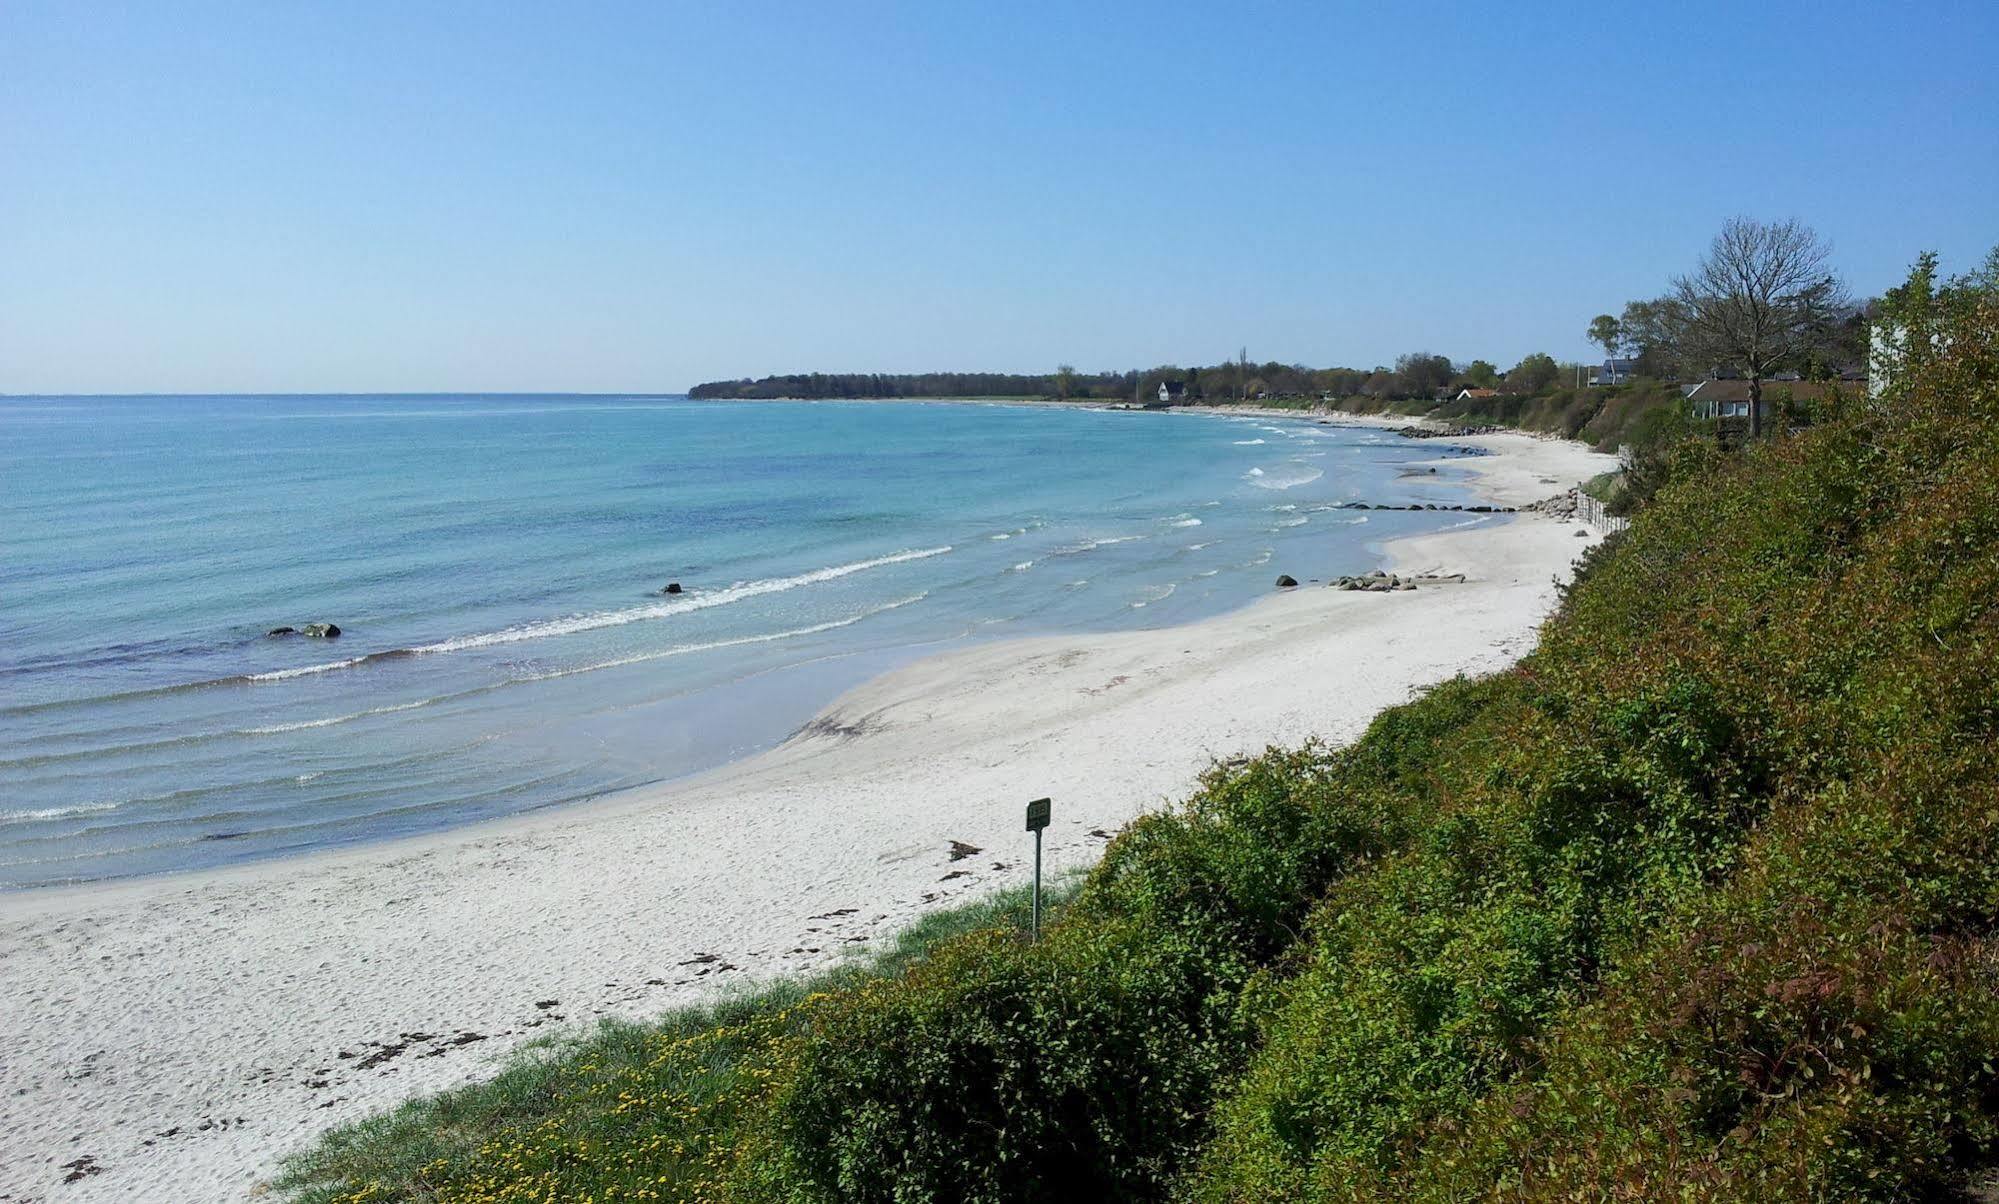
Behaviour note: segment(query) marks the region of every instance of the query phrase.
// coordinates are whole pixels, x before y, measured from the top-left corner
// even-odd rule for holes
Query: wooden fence
[[[1576,495],[1576,518],[1602,532],[1611,533],[1623,531],[1629,526],[1629,519],[1608,514],[1605,504],[1578,489]]]

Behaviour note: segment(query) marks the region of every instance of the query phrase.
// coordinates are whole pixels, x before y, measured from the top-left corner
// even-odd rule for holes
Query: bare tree
[[[1762,435],[1761,388],[1764,376],[1804,353],[1825,330],[1833,313],[1846,302],[1842,286],[1826,269],[1831,247],[1795,218],[1769,225],[1739,216],[1728,220],[1692,276],[1675,278],[1672,289],[1689,347],[1706,359],[1741,369],[1749,380],[1750,435]]]

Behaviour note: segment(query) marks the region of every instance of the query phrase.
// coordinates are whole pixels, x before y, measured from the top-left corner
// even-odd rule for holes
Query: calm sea
[[[899,661],[969,639],[1172,624],[1221,612],[1267,594],[1280,570],[1304,579],[1369,568],[1382,539],[1474,520],[1472,515],[1338,511],[1345,500],[1465,501],[1452,472],[1406,474],[1439,445],[1301,421],[965,404],[709,403],[670,397],[278,397],[0,398],[0,885],[15,887],[201,867],[423,831],[687,774],[778,743],[840,690]],[[337,622],[338,640],[266,637],[272,626]]]

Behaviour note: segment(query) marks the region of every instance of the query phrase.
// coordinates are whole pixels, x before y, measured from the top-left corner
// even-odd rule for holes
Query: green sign
[[[1051,799],[1043,798],[1029,802],[1026,809],[1026,830],[1038,832],[1049,826],[1051,813]]]

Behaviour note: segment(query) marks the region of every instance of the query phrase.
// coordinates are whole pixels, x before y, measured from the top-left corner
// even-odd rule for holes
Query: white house
[[[1185,401],[1186,395],[1186,385],[1184,381],[1161,381],[1158,390],[1158,400],[1160,404],[1172,404]]]
[[[1749,382],[1745,379],[1705,379],[1684,390],[1692,418],[1708,420],[1723,418],[1747,418],[1749,414]],[[1830,396],[1834,390],[1857,391],[1856,382],[1825,382],[1797,380],[1793,374],[1786,374],[1787,379],[1766,379],[1762,381],[1761,412],[1766,420],[1772,415],[1774,403],[1783,398],[1799,402],[1816,402]]]

